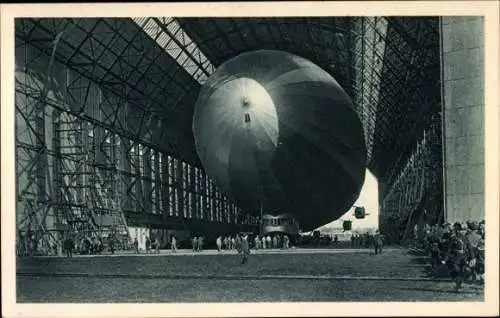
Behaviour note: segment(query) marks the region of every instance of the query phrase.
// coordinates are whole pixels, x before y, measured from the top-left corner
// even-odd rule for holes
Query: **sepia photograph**
[[[2,200],[12,204],[6,212],[2,203],[2,229],[10,227],[13,301],[17,304],[176,304],[309,303],[349,304],[394,302],[466,304],[485,303],[488,283],[495,285],[493,292],[498,296],[498,240],[498,203],[487,204],[488,180],[498,183],[498,129],[487,125],[486,88],[495,84],[486,80],[486,15],[477,13],[369,14],[328,11],[264,15],[245,13],[217,16],[213,9],[192,14],[155,10],[117,16],[102,12],[91,17],[72,14],[17,15],[9,24],[13,44],[8,87],[1,90],[12,97],[8,106],[2,99],[2,126],[9,120],[12,148],[2,128]],[[495,167],[490,170],[487,140],[494,144]],[[183,312],[159,312],[180,317]],[[490,114],[498,117],[498,104]],[[8,155],[11,169],[3,165]],[[14,220],[5,224],[5,213]]]

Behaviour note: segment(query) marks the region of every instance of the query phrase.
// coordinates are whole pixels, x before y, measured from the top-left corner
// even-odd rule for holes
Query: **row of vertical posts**
[[[410,233],[415,224],[424,222],[427,223],[434,223],[439,222],[442,211],[440,204],[442,200],[442,184],[441,179],[442,166],[440,158],[441,152],[439,151],[441,143],[440,134],[440,123],[436,121],[424,132],[423,138],[417,143],[417,146],[404,167],[381,202],[381,227],[390,226],[399,232],[397,240],[406,239]],[[395,225],[389,225],[389,223],[395,223]]]

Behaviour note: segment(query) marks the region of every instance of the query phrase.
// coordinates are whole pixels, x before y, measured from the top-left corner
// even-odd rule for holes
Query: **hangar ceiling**
[[[121,96],[142,112],[141,126],[156,121],[180,133],[185,142],[168,150],[189,161],[199,165],[199,161],[192,145],[191,121],[194,105],[201,85],[217,66],[241,53],[259,49],[270,49],[287,51],[309,59],[330,73],[353,99],[357,111],[363,122],[368,149],[368,168],[386,185],[395,180],[407,161],[423,132],[439,114],[441,95],[440,89],[439,24],[438,17],[315,17],[311,18],[166,18],[21,19],[16,24],[16,36],[25,39],[44,52],[50,54],[55,39],[59,37],[55,58],[107,90]]]

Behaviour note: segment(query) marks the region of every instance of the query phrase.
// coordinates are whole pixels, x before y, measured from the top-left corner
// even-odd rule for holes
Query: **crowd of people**
[[[366,232],[367,233],[359,234],[353,234],[350,239],[351,241],[351,246],[354,247],[361,247],[368,248],[373,247],[376,240],[380,235],[378,232],[374,234]]]
[[[243,264],[247,262],[250,251],[250,246],[248,234],[242,233],[241,235],[237,234],[234,236],[227,236],[223,237],[221,236],[217,237],[216,242],[217,251],[230,250],[228,251],[235,250],[243,256],[242,263]],[[257,235],[256,238],[257,240]]]
[[[463,223],[457,222],[452,225],[448,223],[434,226],[426,225],[420,228],[415,227],[413,244],[421,251],[428,255],[432,271],[436,275],[444,272],[449,275],[455,284],[455,290],[459,291],[464,281],[475,281],[484,284],[484,258],[485,231],[484,222],[469,222]],[[251,248],[258,249],[290,249],[290,236],[282,234],[255,235],[251,239],[247,233],[240,233],[234,235],[220,236],[216,238],[215,244],[218,251],[236,251],[243,257],[242,264],[247,262]],[[115,240],[113,235],[103,239],[99,236],[86,236],[77,240],[68,235],[63,242],[63,249],[67,257],[72,257],[73,252],[84,254],[100,254],[104,251],[104,239],[107,245],[108,250],[113,254],[115,250]],[[373,233],[353,234],[350,239],[352,247],[374,248],[375,254],[382,253],[382,248],[384,244],[384,236],[377,232]],[[145,252],[160,254],[160,243],[158,238],[154,239],[145,237]],[[203,236],[193,236],[191,240],[192,252],[203,252],[205,240]],[[177,240],[175,236],[170,237],[170,247],[173,253],[177,251]],[[133,242],[134,253],[139,253],[139,244],[136,237]]]
[[[160,253],[160,242],[158,238],[153,239],[153,241],[148,235],[145,239],[145,250],[147,254],[153,253],[158,254]],[[133,244],[134,252],[135,254],[139,254],[140,252],[138,239],[136,238],[135,237]]]
[[[192,245],[192,251],[195,252],[201,252],[203,249],[205,238],[202,236],[194,236],[191,241]]]
[[[253,238],[252,242],[246,242],[250,245],[255,249],[274,249],[281,248],[286,249],[290,248],[290,238],[286,235],[278,234],[273,235],[263,235],[261,236],[257,235]],[[243,237],[245,234],[241,235],[237,234],[233,236],[227,236],[223,237],[221,236],[217,237],[216,241],[217,251],[230,250],[235,250],[239,251],[243,242]],[[247,240],[249,239],[247,235]]]
[[[444,269],[454,282],[456,291],[459,291],[464,281],[475,281],[480,283],[484,283],[484,244],[485,232],[484,221],[478,222],[469,221],[465,223],[457,222],[452,225],[448,223],[442,225],[426,226],[420,236],[415,229],[415,240],[417,247],[424,250],[430,259],[433,273],[437,275]]]
[[[63,251],[67,257],[72,257],[74,253],[85,255],[98,255],[103,253],[105,249],[104,241],[105,239],[107,243],[107,247],[111,254],[114,254],[116,247],[116,239],[112,234],[103,239],[101,236],[97,235],[87,236],[87,235],[75,240],[71,235],[66,235],[63,241]]]

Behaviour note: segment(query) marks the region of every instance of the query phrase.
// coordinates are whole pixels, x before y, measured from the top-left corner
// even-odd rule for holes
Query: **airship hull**
[[[366,161],[366,147],[361,123],[354,110],[350,99],[333,77],[310,61],[285,52],[262,50],[240,55],[223,64],[207,81],[201,91],[196,104],[193,122],[193,129],[196,147],[204,168],[222,190],[236,200],[243,211],[256,214],[278,214],[289,213],[295,217],[302,230],[306,231],[336,219],[348,210],[358,197],[364,180]]]

